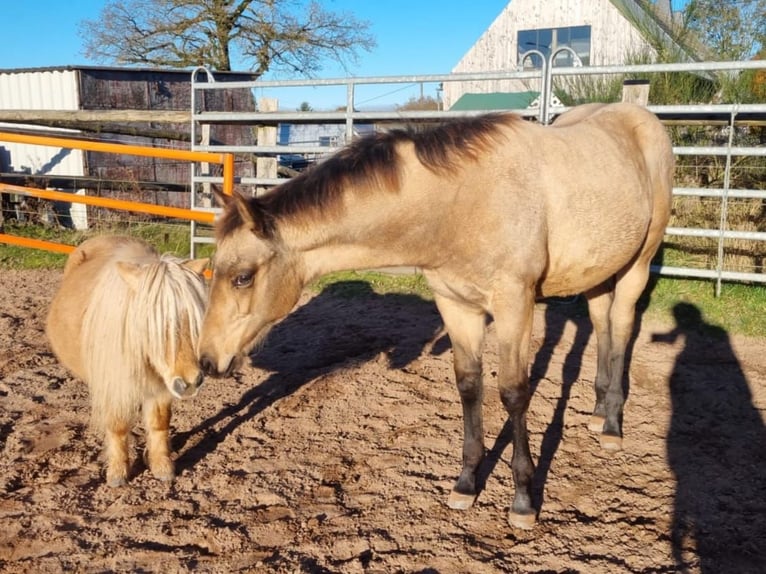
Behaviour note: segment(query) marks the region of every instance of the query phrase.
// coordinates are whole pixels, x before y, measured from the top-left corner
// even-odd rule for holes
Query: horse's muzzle
[[[236,357],[232,357],[226,368],[223,372],[218,371],[217,364],[215,360],[208,355],[202,355],[199,360],[199,364],[200,368],[205,375],[216,377],[230,377],[236,368]]]

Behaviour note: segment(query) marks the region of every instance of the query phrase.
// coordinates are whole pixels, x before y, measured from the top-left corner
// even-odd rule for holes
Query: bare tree
[[[280,71],[296,76],[311,76],[321,69],[323,60],[331,59],[344,67],[357,62],[359,50],[371,50],[377,43],[368,33],[370,22],[357,20],[351,13],[338,13],[325,10],[316,0],[111,0],[106,3],[97,20],[82,20],[79,33],[84,43],[84,55],[91,60],[121,64],[139,64],[164,67],[188,67],[202,65],[221,71],[231,71],[233,63],[260,76],[267,71]]]

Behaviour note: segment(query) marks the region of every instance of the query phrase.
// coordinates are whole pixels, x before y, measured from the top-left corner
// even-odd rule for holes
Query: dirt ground
[[[481,472],[486,484],[474,507],[464,512],[448,509],[445,502],[461,463],[462,415],[452,375],[451,351],[433,303],[403,295],[344,297],[342,284],[317,296],[305,296],[299,308],[275,329],[251,366],[231,380],[210,380],[197,398],[176,404],[173,439],[178,477],[170,486],[153,479],[138,458],[129,486],[112,490],[103,483],[99,440],[88,431],[88,390],[58,364],[42,332],[47,307],[61,274],[47,271],[0,272],[0,572],[45,574],[59,572],[240,572],[599,573],[766,572],[766,341],[731,337],[707,324],[687,305],[676,324],[656,325],[644,320],[635,347],[625,419],[624,451],[610,457],[587,428],[595,369],[595,350],[589,323],[577,304],[538,305],[533,346],[535,390],[529,417],[539,523],[533,531],[514,531],[505,520],[513,490],[509,463],[512,447],[496,384],[496,341],[491,327],[485,359],[485,427],[488,456]],[[136,453],[141,453],[141,433],[135,433]]]

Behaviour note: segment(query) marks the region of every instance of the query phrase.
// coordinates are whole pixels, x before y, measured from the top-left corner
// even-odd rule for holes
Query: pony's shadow
[[[416,295],[392,294],[380,295],[373,292],[368,283],[360,281],[347,281],[333,284],[294,311],[272,329],[263,347],[251,356],[252,366],[271,373],[258,385],[245,391],[237,403],[226,407],[188,431],[175,434],[172,441],[174,451],[182,453],[176,462],[177,471],[189,469],[215,450],[218,444],[236,429],[275,403],[318,377],[344,367],[371,361],[384,352],[391,368],[400,369],[416,359],[441,330],[442,322],[434,304]],[[182,452],[190,438],[200,434],[204,436],[194,445]]]
[[[760,412],[753,404],[750,387],[725,330],[705,322],[699,309],[692,304],[678,303],[673,309],[676,325],[670,332],[653,334],[652,341],[671,343],[681,338],[684,347],[677,357],[670,379],[672,415],[667,441],[668,462],[676,479],[676,487],[671,534],[673,552],[678,572],[699,571],[703,573],[763,572],[766,558],[766,429]]]

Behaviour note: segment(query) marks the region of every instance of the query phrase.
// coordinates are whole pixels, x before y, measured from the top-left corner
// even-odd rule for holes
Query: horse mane
[[[275,221],[311,211],[327,212],[338,208],[341,198],[346,191],[352,189],[359,193],[372,190],[399,191],[404,161],[398,150],[403,144],[411,144],[419,163],[434,173],[452,173],[462,168],[466,161],[475,162],[503,139],[502,128],[515,124],[521,120],[520,116],[508,113],[492,113],[473,117],[455,119],[419,132],[414,126],[369,135],[357,139],[328,158],[293,178],[277,186],[262,196],[247,198],[251,213],[262,223],[261,229],[273,232]],[[216,237],[220,239],[230,234],[244,223],[238,210],[233,205],[226,209],[216,225]]]
[[[203,281],[191,270],[181,265],[182,260],[170,255],[162,255],[142,266],[143,273],[139,288],[133,291],[120,275],[113,261],[104,268],[91,292],[91,299],[83,318],[82,329],[82,343],[83,363],[91,393],[93,426],[103,430],[105,414],[111,412],[125,420],[132,420],[143,398],[153,393],[146,386],[148,382],[157,380],[157,369],[170,369],[166,357],[176,357],[185,332],[189,335],[195,352],[202,322],[206,300],[206,289]]]

